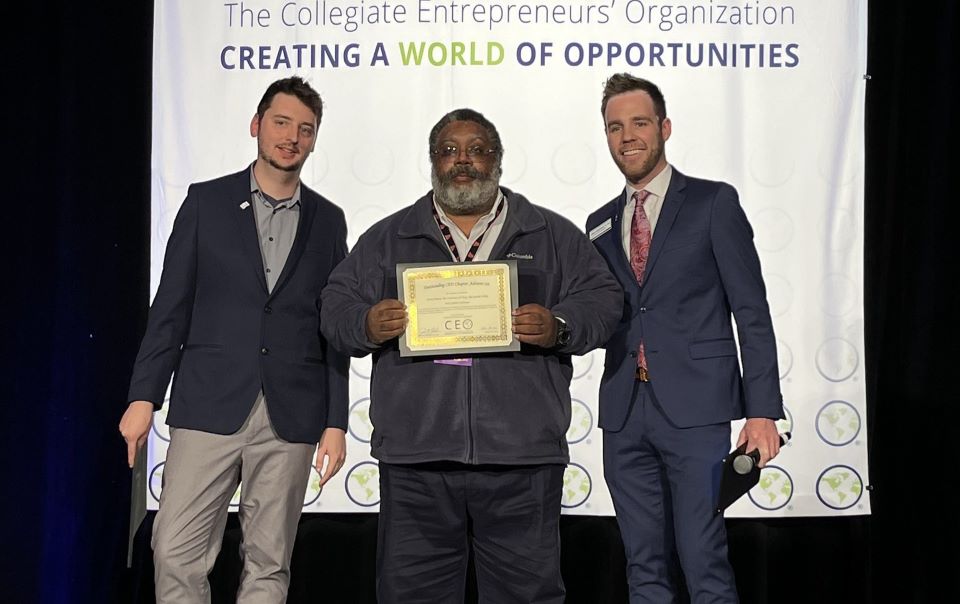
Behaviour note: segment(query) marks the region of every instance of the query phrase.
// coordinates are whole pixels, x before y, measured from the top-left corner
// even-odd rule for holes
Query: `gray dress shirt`
[[[300,196],[301,192],[299,183],[291,199],[276,200],[261,191],[251,167],[250,173],[251,199],[254,210],[268,292],[272,291],[281,273],[293,244],[297,230],[300,212]]]

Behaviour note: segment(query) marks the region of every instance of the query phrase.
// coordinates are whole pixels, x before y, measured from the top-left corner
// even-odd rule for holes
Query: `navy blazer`
[[[608,343],[600,391],[600,427],[616,431],[623,427],[632,401],[638,346],[643,338],[653,391],[667,417],[679,427],[708,425],[745,417],[783,418],[783,412],[774,335],[759,260],[753,241],[753,233],[733,187],[728,184],[687,177],[674,169],[652,240],[643,286],[637,283],[623,247],[621,225],[626,199],[626,191],[589,216],[586,229],[625,291],[624,312],[617,329]],[[743,369],[741,376],[731,318],[735,316]]]
[[[250,168],[235,174],[190,186],[178,213],[166,249],[163,270],[131,379],[128,400],[150,400],[159,409],[172,374],[173,383],[167,421],[168,425],[219,434],[236,433],[249,414],[262,387],[273,426],[280,438],[291,442],[316,443],[327,426],[347,428],[348,359],[328,347],[320,332],[320,294],[332,269],[346,256],[346,223],[341,209],[301,184],[301,207],[295,241],[273,291],[268,294],[250,189]]]

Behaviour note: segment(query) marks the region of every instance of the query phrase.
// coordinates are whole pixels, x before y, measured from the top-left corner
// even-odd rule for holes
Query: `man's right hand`
[[[129,467],[133,468],[136,455],[138,451],[145,443],[152,424],[154,405],[148,401],[132,401],[122,417],[119,426],[119,430],[127,445],[127,458]]]
[[[407,319],[406,308],[403,303],[395,299],[384,299],[369,309],[366,318],[366,330],[367,336],[374,344],[379,345],[402,334],[405,330]]]

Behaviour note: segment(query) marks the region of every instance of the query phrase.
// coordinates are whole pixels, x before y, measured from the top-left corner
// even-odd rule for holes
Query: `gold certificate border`
[[[500,352],[520,351],[520,343],[512,332],[512,320],[511,311],[518,306],[518,280],[516,259],[464,263],[451,262],[417,263],[397,263],[396,268],[397,290],[399,299],[408,307],[408,327],[398,341],[400,356],[459,356]],[[452,274],[446,271],[453,271],[453,276],[461,277],[497,275],[501,306],[498,311],[502,336],[449,336],[425,338],[416,338],[416,289],[407,287],[407,281],[442,277]],[[502,306],[509,298],[509,307]],[[413,269],[413,274],[405,274]]]
[[[509,297],[509,267],[501,263],[486,265],[461,263],[453,267],[445,268],[407,269],[404,273],[404,288],[408,293],[407,307],[409,320],[407,328],[407,344],[412,350],[425,349],[450,348],[456,345],[472,347],[495,346],[508,345],[513,338],[512,323],[508,321],[510,310],[505,303]],[[493,276],[497,278],[499,331],[498,335],[463,335],[420,337],[416,295],[418,281],[430,279],[450,279]],[[413,272],[408,276],[407,271]]]

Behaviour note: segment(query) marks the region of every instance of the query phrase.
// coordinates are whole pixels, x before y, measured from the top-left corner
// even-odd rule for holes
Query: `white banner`
[[[482,112],[499,128],[505,150],[503,184],[583,225],[588,214],[620,192],[624,181],[608,154],[599,107],[603,81],[614,72],[627,71],[656,82],[664,92],[673,129],[666,156],[683,173],[733,183],[754,227],[778,342],[781,382],[788,418],[779,425],[794,438],[762,475],[759,485],[728,509],[728,516],[819,516],[869,513],[862,312],[864,86],[867,0],[753,0],[736,4],[707,0],[655,4],[638,0],[474,0],[256,0],[244,2],[157,0],[155,4],[152,175],[152,291],[156,292],[167,236],[189,183],[237,171],[255,159],[255,144],[247,127],[265,88],[278,78],[301,74],[320,92],[326,106],[316,151],[306,164],[302,179],[346,210],[350,245],[374,222],[410,204],[430,188],[427,136],[432,125],[451,108],[470,107]],[[613,515],[613,508],[602,477],[601,432],[595,424],[603,350],[574,360],[573,421],[567,435],[572,459],[566,474],[563,507],[570,514]],[[314,472],[303,510],[314,512],[376,511],[379,501],[377,464],[369,455],[368,383],[371,359],[353,360],[347,464],[319,495]],[[157,508],[168,434],[161,410],[150,439],[148,504]]]

